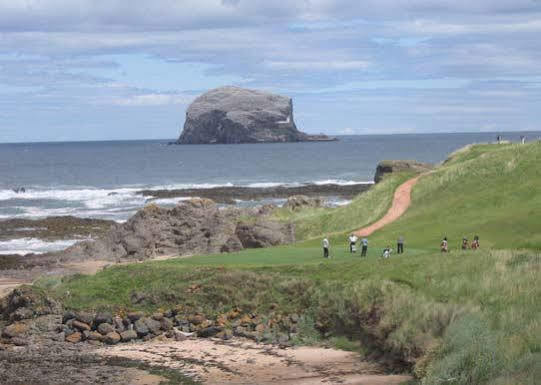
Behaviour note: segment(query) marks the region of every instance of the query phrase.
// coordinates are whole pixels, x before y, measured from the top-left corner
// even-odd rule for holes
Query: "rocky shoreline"
[[[51,241],[69,239],[79,239],[96,237],[105,234],[115,222],[110,220],[106,220],[89,218],[82,218],[71,216],[53,216],[41,219],[24,219],[18,218],[8,219],[0,221],[0,240],[8,240],[16,238],[37,238],[42,240]]]
[[[243,312],[239,307],[212,317],[208,317],[192,308],[180,306],[164,311],[147,314],[137,311],[106,312],[71,311],[63,309],[62,304],[29,287],[14,290],[8,297],[0,300],[0,383],[19,384],[85,384],[105,383],[115,385],[158,385],[163,383],[188,384],[194,385],[199,383],[220,384],[252,383],[255,379],[262,384],[314,384],[345,383],[398,384],[411,378],[407,376],[387,376],[383,365],[360,361],[358,354],[321,347],[294,347],[293,341],[302,321],[302,315],[284,313],[274,306],[268,314],[262,315]],[[135,304],[141,299],[135,292],[131,301]]]
[[[369,183],[361,183],[344,185],[331,183],[327,184],[307,184],[299,186],[290,186],[256,187],[229,186],[208,188],[188,189],[150,190],[142,190],[137,192],[151,199],[177,198],[194,197],[211,199],[217,203],[228,204],[235,204],[237,200],[252,201],[256,201],[270,198],[285,199],[297,195],[303,195],[311,197],[338,197],[346,199],[351,199],[357,195],[370,189],[373,185]]]

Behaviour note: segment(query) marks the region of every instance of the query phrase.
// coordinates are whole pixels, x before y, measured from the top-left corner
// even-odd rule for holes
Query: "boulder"
[[[107,334],[104,339],[104,342],[111,345],[117,344],[121,339],[121,335],[114,331]]]
[[[242,221],[237,224],[236,231],[236,235],[244,248],[261,248],[291,243],[295,241],[294,230],[294,226],[291,224],[284,224],[259,218],[254,221]]]
[[[291,98],[256,90],[228,86],[212,90],[198,97],[188,108],[183,131],[177,143],[184,144],[247,143],[315,141],[336,140],[323,135],[311,136],[297,130],[293,116],[293,104]]]
[[[19,337],[20,336],[24,334],[28,331],[28,326],[25,324],[17,322],[8,326],[3,330],[2,335],[3,336],[9,338]]]
[[[113,323],[113,318],[111,313],[109,312],[98,312],[94,318],[94,325],[99,325],[104,323],[111,324]]]
[[[94,319],[94,318],[93,314],[86,312],[77,312],[76,315],[75,319],[78,321],[89,325],[93,323]]]
[[[219,327],[211,326],[200,330],[197,332],[197,336],[203,338],[209,338],[215,336],[223,330],[223,328]]]
[[[71,343],[77,343],[81,341],[82,339],[82,335],[80,332],[76,332],[74,333],[69,335],[65,337],[65,341]]]
[[[151,318],[146,317],[142,319],[141,319],[146,325],[150,333],[155,334],[153,335],[158,335],[160,334],[161,326],[161,322],[155,320]]]
[[[111,324],[107,323],[100,323],[97,328],[98,332],[102,334],[102,335],[106,335],[114,331],[114,327]]]
[[[322,199],[317,197],[313,198],[303,195],[296,195],[289,197],[287,201],[284,205],[284,207],[289,209],[293,211],[297,211],[303,208],[308,207],[322,207],[323,203]]]
[[[211,200],[194,198],[189,201],[182,202],[173,208],[164,208],[151,204],[140,210],[125,223],[112,226],[109,232],[96,240],[80,242],[57,254],[60,258],[73,259],[92,259],[98,257],[105,259],[114,260],[123,258],[134,259],[145,259],[160,255],[212,254],[230,251],[238,251],[242,249],[242,245],[235,234],[238,213],[233,213],[221,209]],[[131,299],[134,304],[152,301],[142,293],[134,293]]]
[[[75,329],[77,329],[82,332],[86,330],[89,331],[91,330],[91,326],[89,324],[76,320],[75,319],[72,323],[72,327]]]
[[[90,331],[88,332],[83,332],[83,334],[86,340],[95,341],[104,341],[104,336],[98,332],[94,331]]]
[[[374,183],[379,183],[383,178],[386,174],[407,171],[413,171],[419,173],[426,172],[433,169],[433,165],[427,163],[423,163],[409,160],[384,160],[378,164],[374,178]]]
[[[126,342],[137,339],[138,335],[137,335],[136,331],[132,330],[127,330],[120,333],[121,339],[124,342]]]
[[[137,320],[134,325],[134,328],[136,332],[139,337],[143,337],[149,334],[150,331],[147,325],[144,321],[144,318]]]
[[[131,312],[127,314],[127,318],[132,322],[134,322],[138,320],[143,317],[144,317],[144,313],[142,312]]]

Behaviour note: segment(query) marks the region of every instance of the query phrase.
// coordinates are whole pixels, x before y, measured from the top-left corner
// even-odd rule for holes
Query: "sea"
[[[506,140],[518,142],[523,134],[529,140],[539,140],[541,132],[485,132],[479,133],[416,134],[384,135],[342,136],[335,142],[249,144],[225,145],[168,145],[169,140],[28,143],[0,144],[0,220],[14,218],[32,219],[66,215],[125,221],[152,198],[136,194],[141,189],[156,189],[208,188],[218,186],[272,187],[270,186],[335,183],[339,184],[372,183],[377,163],[387,159],[408,159],[433,163],[441,162],[452,152],[468,144],[494,142],[499,134]],[[0,242],[0,254],[52,251],[66,247],[71,241],[46,242],[36,239],[12,239]],[[183,198],[157,200],[155,203],[171,207]],[[14,192],[19,188],[25,188],[25,193]],[[347,204],[338,200],[335,205]]]

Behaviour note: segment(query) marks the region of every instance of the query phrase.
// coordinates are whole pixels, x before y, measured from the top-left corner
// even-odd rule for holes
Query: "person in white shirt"
[[[391,253],[392,253],[392,248],[391,250],[390,246],[388,246],[383,250],[382,257],[385,259],[389,258]]]
[[[349,239],[350,249],[350,253],[352,253],[356,252],[356,243],[358,239],[357,235],[351,234],[348,239]]]
[[[326,238],[324,238],[322,243],[323,247],[323,254],[324,258],[329,258],[329,252],[330,244],[328,239]]]

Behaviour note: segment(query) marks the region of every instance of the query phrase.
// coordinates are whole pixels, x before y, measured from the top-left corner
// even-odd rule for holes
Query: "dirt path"
[[[208,385],[258,384],[263,385],[316,385],[320,384],[367,385],[397,385],[410,379],[410,376],[385,375],[376,364],[361,361],[358,355],[350,352],[314,347],[302,347],[283,349],[265,345],[259,345],[250,341],[240,340],[224,341],[204,339],[189,339],[184,341],[177,342],[166,340],[159,342],[130,344],[104,348],[99,351],[101,355],[128,358],[180,370],[184,374],[197,379]]]
[[[364,237],[369,236],[376,231],[393,222],[403,215],[410,205],[411,201],[411,193],[412,189],[422,175],[410,179],[398,187],[394,195],[392,205],[391,207],[383,217],[376,222],[369,226],[362,228],[355,232],[355,236]]]

